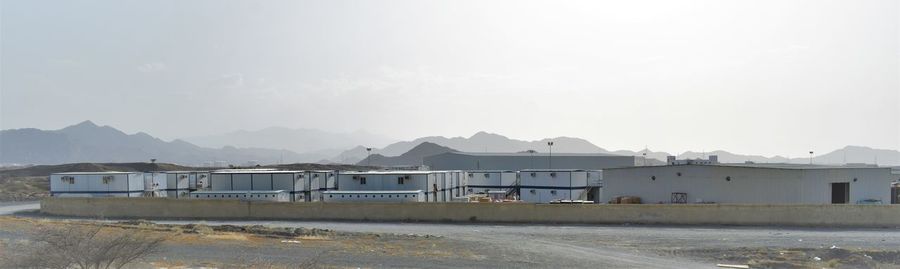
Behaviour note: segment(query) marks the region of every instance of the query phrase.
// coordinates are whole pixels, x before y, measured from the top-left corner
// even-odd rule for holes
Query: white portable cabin
[[[166,172],[143,172],[144,182],[144,192],[143,196],[156,197],[168,197],[168,192],[169,193],[167,176]],[[170,191],[175,191],[174,189]]]
[[[203,185],[208,183],[208,178],[209,172],[205,171],[163,171],[161,172],[152,172],[155,173],[160,173],[165,174],[166,182],[165,187],[166,197],[177,198],[187,197],[190,192],[204,189]]]
[[[210,172],[209,191],[263,191],[282,190],[288,193],[291,201],[305,201],[309,187],[306,173],[302,171],[282,171],[266,169],[229,169]]]
[[[309,191],[306,201],[322,201],[322,193],[326,191],[338,190],[336,175],[337,173],[334,171],[323,170],[321,171],[307,171],[306,176],[308,177]]]
[[[283,190],[247,190],[245,191],[199,191],[191,192],[189,196],[194,199],[228,199],[248,201],[261,201],[284,202],[288,202],[292,200],[288,192]]]
[[[69,172],[67,173],[55,173],[50,175],[50,192],[51,196],[62,197],[141,197],[144,191],[144,178],[142,173],[136,172]]]
[[[546,170],[525,170],[519,171],[520,182],[519,189],[520,199],[525,202],[534,203],[547,203],[557,200],[585,200],[583,195],[588,187],[588,173],[584,170],[554,169],[548,169]]]
[[[369,171],[365,172],[340,172],[337,177],[337,185],[340,191],[412,191],[419,190],[423,191],[426,197],[426,201],[434,201],[434,194],[431,190],[436,182],[434,173],[430,171]]]
[[[474,171],[466,171],[465,176],[466,181],[465,185],[466,191],[462,196],[473,194],[486,194],[491,191],[511,191],[517,187],[517,174],[515,171],[503,170],[476,170]]]
[[[378,202],[393,203],[416,202],[426,202],[426,196],[424,192],[420,190],[408,190],[406,191],[327,191],[323,192],[323,196],[324,202]]]
[[[465,180],[467,173],[463,171],[450,171],[451,175],[450,182],[450,189],[449,196],[451,198],[447,201],[453,201],[453,198],[460,197],[465,197]]]

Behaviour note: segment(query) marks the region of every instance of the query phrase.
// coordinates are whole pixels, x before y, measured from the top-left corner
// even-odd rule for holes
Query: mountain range
[[[361,130],[349,133],[330,132],[314,129],[294,129],[283,127],[271,127],[252,131],[240,130],[222,134],[182,138],[183,140],[202,147],[218,148],[228,146],[243,148],[262,148],[286,150],[305,154],[309,158],[303,161],[313,162],[325,159],[331,159],[346,149],[359,145],[382,146],[396,141],[384,136],[369,133]]]
[[[554,141],[553,152],[566,153],[604,153],[631,156],[642,156],[663,161],[671,153],[646,150],[636,151],[623,150],[609,151],[581,138],[560,137],[529,141],[513,139],[497,134],[479,132],[469,137],[452,137],[432,136],[394,143],[381,148],[373,148],[370,153],[365,146],[353,146],[352,142],[368,145],[386,144],[387,138],[362,132],[345,134],[306,129],[293,129],[276,127],[253,131],[238,131],[225,134],[190,138],[194,143],[183,140],[164,141],[142,132],[129,135],[110,126],[98,126],[90,120],[58,130],[43,130],[31,128],[0,130],[0,164],[52,164],[82,162],[145,162],[152,158],[160,161],[188,165],[196,165],[217,161],[240,165],[250,161],[265,164],[305,162],[334,163],[389,166],[408,165],[420,165],[423,157],[450,151],[477,152],[521,152],[531,150],[547,152],[547,141]],[[900,165],[900,151],[856,146],[848,146],[813,158],[813,162],[821,164],[866,163],[877,163],[881,165]],[[736,154],[724,151],[698,152],[690,151],[678,154],[678,158],[704,158],[709,155],[718,155],[721,163],[741,163],[747,161],[762,163],[808,163],[810,158],[787,158],[779,156],[770,157]],[[350,148],[342,151],[337,147]]]
[[[429,142],[422,142],[422,143],[403,153],[398,156],[386,156],[379,154],[373,154],[358,162],[357,165],[374,166],[388,167],[395,166],[404,166],[421,165],[425,157],[448,152],[456,152],[457,150]]]
[[[0,163],[53,164],[84,162],[145,162],[155,158],[162,162],[166,162],[190,165],[198,165],[207,162],[219,161],[234,164],[242,164],[249,161],[264,163],[293,162],[307,157],[291,151],[259,148],[239,148],[228,146],[216,149],[197,146],[182,140],[175,140],[167,142],[144,133],[127,134],[110,126],[99,126],[90,121],[86,121],[57,130],[42,130],[30,128],[4,130],[0,132]]]

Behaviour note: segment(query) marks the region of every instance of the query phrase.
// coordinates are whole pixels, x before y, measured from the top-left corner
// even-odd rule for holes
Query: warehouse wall
[[[285,203],[220,200],[165,199],[155,198],[47,198],[41,201],[41,211],[46,214],[83,217],[128,218],[265,219],[302,220],[461,222],[543,223],[594,224],[620,224],[624,223],[686,225],[763,225],[818,226],[900,227],[900,206],[892,205],[738,205],[720,204],[658,205],[561,205],[541,204],[457,203]]]
[[[516,171],[526,169],[548,169],[549,164],[547,155],[534,156],[519,154],[501,155],[484,155],[460,153],[451,153],[453,152],[424,157],[423,162],[433,170],[514,170]],[[568,156],[564,155],[556,156],[552,156],[552,169],[577,169],[596,170],[615,167],[629,167],[635,165],[635,157],[631,156],[617,156],[613,155],[607,156]]]
[[[831,182],[850,182],[850,202],[854,203],[860,199],[880,199],[885,203],[890,203],[890,184],[891,178],[887,169],[852,169],[848,168],[828,169],[782,169],[692,165],[678,165],[676,166],[661,166],[621,169],[608,169],[603,171],[604,189],[603,196],[609,199],[618,196],[636,196],[641,198],[644,203],[670,203],[673,192],[687,193],[688,203],[706,202],[725,203],[758,203],[762,204],[781,203],[814,204],[827,204],[831,202]],[[859,179],[854,183],[853,178]]]

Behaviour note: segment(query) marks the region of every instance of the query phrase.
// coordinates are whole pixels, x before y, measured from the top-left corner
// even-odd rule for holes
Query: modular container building
[[[189,196],[195,199],[229,199],[251,201],[261,201],[284,202],[288,202],[292,200],[288,192],[283,190],[246,190],[244,191],[199,191],[191,192]]]
[[[169,191],[177,191],[174,189],[169,190],[168,185],[167,174],[164,172],[143,172],[144,182],[144,192],[143,196],[154,197],[168,197]]]
[[[515,190],[518,184],[517,175],[516,171],[502,170],[477,170],[473,171],[465,171],[465,178],[466,179],[465,186],[466,192],[459,196],[465,196],[471,194],[486,194],[491,191],[502,191],[511,192]]]
[[[306,202],[309,189],[308,175],[303,171],[286,171],[251,169],[244,170],[236,169],[224,170],[210,172],[209,191],[265,191],[282,190],[286,192],[290,198],[290,201]]]
[[[308,195],[307,201],[322,201],[322,193],[326,191],[338,190],[337,185],[336,174],[338,174],[334,171],[322,170],[324,171],[306,171],[306,176],[308,177],[309,187],[308,189],[310,190]]]
[[[554,169],[547,169],[545,170],[525,170],[519,171],[519,178],[520,183],[519,188],[520,199],[525,202],[534,203],[547,203],[558,200],[586,200],[585,192],[588,188],[588,173],[584,170]]]
[[[619,196],[637,196],[645,203],[721,203],[762,204],[888,204],[891,200],[891,182],[897,178],[891,174],[890,168],[783,164],[722,164],[702,165],[691,164],[608,169],[603,170],[604,192],[604,199],[610,200]]]
[[[337,177],[337,185],[340,191],[412,191],[419,190],[423,191],[426,197],[426,201],[431,202],[437,201],[439,192],[434,191],[439,183],[433,171],[370,171],[366,172],[340,172]]]
[[[526,169],[583,169],[598,170],[616,167],[628,167],[640,165],[664,164],[660,161],[632,156],[624,156],[608,154],[580,153],[555,153],[551,154],[547,153],[487,153],[465,152],[448,152],[429,156],[423,158],[423,164],[434,170],[507,170],[516,171]]]
[[[67,173],[55,173],[50,175],[50,192],[51,196],[64,197],[140,197],[144,193],[145,187],[143,174],[138,172],[69,172]]]
[[[382,202],[393,203],[416,202],[426,202],[426,196],[424,192],[420,190],[409,190],[407,191],[327,191],[323,193],[324,202]]]
[[[204,185],[208,183],[209,172],[205,171],[165,171],[161,172],[152,172],[155,173],[161,173],[166,175],[166,182],[165,187],[166,197],[178,198],[187,197],[189,192],[205,189]]]

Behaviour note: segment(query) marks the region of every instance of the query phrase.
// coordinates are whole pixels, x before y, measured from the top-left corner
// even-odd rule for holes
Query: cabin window
[[[365,177],[361,177],[360,179],[360,183],[361,185],[365,185],[366,183],[366,179]]]
[[[555,190],[551,190],[551,194],[554,195],[558,194],[557,193],[557,191]]]
[[[398,184],[402,184],[400,185],[404,184],[404,178],[402,177],[398,177]]]
[[[404,195],[404,198],[408,198],[408,196],[406,195]]]

